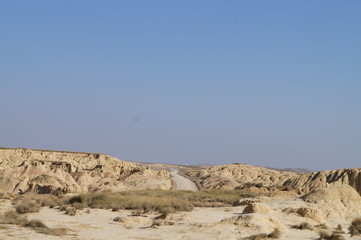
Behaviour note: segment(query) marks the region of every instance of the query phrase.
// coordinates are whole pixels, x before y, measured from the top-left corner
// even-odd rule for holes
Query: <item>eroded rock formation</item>
[[[330,186],[349,185],[352,187],[361,195],[361,168],[355,168],[353,169],[340,169],[332,171],[326,171],[314,172],[291,178],[286,181],[283,185],[289,188],[296,188],[302,193],[307,193],[316,189],[322,188]]]
[[[39,193],[56,193],[79,192],[106,190],[116,191],[151,188],[170,189],[172,185],[168,172],[163,170],[156,171],[135,163],[123,161],[105,154],[98,154],[71,152],[25,149],[21,148],[15,149],[8,149],[2,148],[0,151],[0,192],[18,192],[20,188],[24,192],[31,191]]]

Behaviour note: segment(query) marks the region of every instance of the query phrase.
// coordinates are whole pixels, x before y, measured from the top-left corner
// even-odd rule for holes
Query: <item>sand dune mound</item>
[[[361,196],[357,193],[355,189],[347,185],[341,186],[336,186],[325,188],[315,190],[303,196],[302,199],[307,202],[317,204],[319,210],[323,212],[326,217],[351,217],[356,216],[361,214]]]
[[[60,193],[104,190],[117,191],[133,189],[156,188],[167,189],[171,189],[171,180],[168,172],[163,170],[155,171],[135,163],[122,161],[109,155],[101,154],[70,152],[41,150],[21,149],[6,149],[2,148],[0,151],[0,188],[2,192],[18,192],[20,188],[24,192],[30,191],[40,193]]]
[[[209,189],[234,189],[249,185],[250,186],[258,185],[267,186],[282,186],[287,179],[293,178],[299,176],[299,173],[279,171],[266,168],[252,166],[244,164],[231,164],[229,165],[216,166],[188,172],[187,175],[193,179],[197,179],[198,183],[204,188]]]
[[[261,233],[270,232],[276,228],[280,229],[281,231],[285,231],[285,226],[277,219],[270,216],[266,216],[261,214],[244,214],[246,215],[237,216],[229,218],[224,219],[220,222],[227,223],[231,223],[235,225],[240,229],[242,230],[242,235],[245,236],[254,234],[255,229],[258,233]]]
[[[253,213],[264,214],[269,214],[273,213],[273,210],[268,207],[267,205],[260,203],[253,203],[246,206],[242,213],[245,214]]]

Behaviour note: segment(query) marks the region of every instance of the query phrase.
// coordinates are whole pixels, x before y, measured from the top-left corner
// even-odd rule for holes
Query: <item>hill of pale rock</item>
[[[123,161],[105,154],[99,154],[72,152],[41,150],[0,148],[0,192],[18,192],[20,188],[24,192],[53,193],[83,192],[104,190],[115,191],[156,188],[161,189],[169,189],[173,186],[168,172],[163,170],[157,171],[152,170],[139,164]]]
[[[314,190],[326,187],[333,186],[348,185],[355,189],[361,195],[361,168],[347,169],[340,169],[332,171],[325,171],[306,173],[280,171],[261,167],[257,167],[244,164],[230,164],[228,165],[216,166],[204,168],[189,170],[186,174],[202,188],[207,189],[236,189],[248,186],[253,186],[259,184],[266,187],[274,186],[296,191],[300,194],[306,194]]]
[[[200,169],[193,170],[187,172],[187,175],[198,183],[202,188],[209,189],[234,189],[242,187],[246,185],[246,184],[251,185],[261,184],[264,186],[281,186],[288,180],[296,177],[300,174],[293,172],[279,171],[261,167],[252,166],[244,164],[231,164],[229,165],[216,166]]]
[[[305,174],[295,177],[288,179],[283,185],[289,188],[298,189],[302,193],[307,193],[316,189],[332,186],[349,185],[355,189],[361,195],[361,168],[354,168],[352,169],[341,169],[330,171],[326,171],[314,172]]]

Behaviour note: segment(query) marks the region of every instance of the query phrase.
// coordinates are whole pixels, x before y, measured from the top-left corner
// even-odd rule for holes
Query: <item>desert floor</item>
[[[261,233],[269,233],[276,227],[282,230],[281,239],[318,239],[319,233],[315,230],[302,230],[291,228],[291,225],[307,222],[314,226],[321,222],[313,219],[302,217],[294,213],[287,213],[283,210],[289,208],[311,207],[307,203],[298,198],[279,198],[275,199],[263,197],[256,200],[267,207],[267,212],[261,213],[241,214],[246,206],[210,208],[196,208],[190,212],[179,212],[170,214],[161,222],[160,226],[153,226],[153,218],[160,214],[148,214],[141,216],[132,216],[132,212],[127,210],[121,210],[114,212],[110,210],[96,209],[87,209],[79,210],[75,216],[69,216],[55,208],[42,207],[39,213],[27,214],[28,219],[41,219],[49,228],[69,228],[67,235],[63,236],[51,236],[39,233],[27,228],[13,225],[0,225],[0,239],[106,239],[130,239],[147,240],[170,239],[174,240],[199,239],[235,240]],[[341,218],[321,220],[333,230],[339,223],[346,230],[350,222]],[[10,201],[3,199],[0,205],[1,212],[14,209]],[[352,239],[349,234],[341,234],[347,239]],[[118,221],[113,220],[118,217]]]

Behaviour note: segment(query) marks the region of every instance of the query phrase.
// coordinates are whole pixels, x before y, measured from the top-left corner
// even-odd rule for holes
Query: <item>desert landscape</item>
[[[268,1],[208,1],[146,1],[39,0],[35,1],[0,1],[0,240],[298,240],[361,240],[361,67],[361,1]]]
[[[0,239],[137,239],[146,240],[169,239],[235,239],[361,239],[361,169],[344,169],[306,173],[276,170],[242,164],[233,164],[218,166],[181,166],[161,164],[149,164],[123,161],[104,154],[41,150],[18,148],[1,148],[0,153],[0,189],[1,193],[0,216]]]

